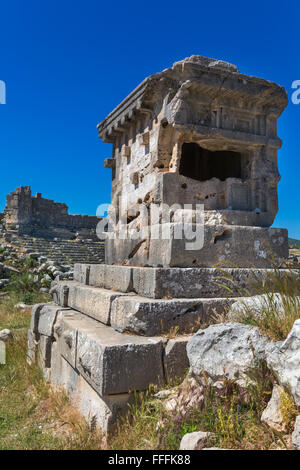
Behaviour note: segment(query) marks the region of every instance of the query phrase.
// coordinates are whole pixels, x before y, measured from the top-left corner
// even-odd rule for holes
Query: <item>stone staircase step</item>
[[[31,238],[27,236],[19,237],[18,238],[19,243],[29,252],[37,252],[58,263],[68,263],[72,265],[76,263],[89,263],[91,264],[103,262],[105,257],[104,244],[103,242],[87,242],[89,243],[76,242],[69,240],[59,240],[57,241],[39,238],[40,239]]]
[[[104,325],[73,310],[61,310],[56,304],[44,304],[33,312],[34,318],[31,322],[36,325],[34,333],[45,336],[52,339],[55,330],[60,353],[71,366],[78,371],[100,396],[120,394],[136,390],[146,390],[152,384],[158,384],[164,381],[163,360],[163,349],[164,339],[159,337],[149,338],[119,333],[112,328]],[[51,358],[47,357],[46,362],[51,368]],[[47,331],[42,327],[47,324]]]
[[[69,307],[86,315],[121,332],[128,332],[148,336],[153,336],[167,333],[174,329],[181,334],[189,334],[198,330],[200,326],[209,322],[217,314],[223,314],[236,298],[229,299],[225,298],[209,299],[205,298],[181,299],[157,299],[142,297],[133,293],[124,293],[106,289],[88,286],[75,281],[59,281],[52,287],[51,292],[54,301],[62,307]]]
[[[274,270],[268,269],[226,268],[162,268],[121,266],[101,264],[92,266],[88,264],[75,264],[74,269],[74,280],[91,286],[112,289],[122,292],[134,292],[143,297],[158,298],[200,298],[233,297],[245,296],[250,295],[249,292],[255,294],[255,286],[251,286],[251,282],[268,277]],[[283,273],[289,271],[282,269]]]
[[[28,332],[28,359],[30,363],[37,361],[43,371],[44,377],[54,385],[63,386],[72,402],[76,405],[91,425],[100,427],[103,432],[109,431],[119,417],[127,412],[129,403],[134,403],[135,391],[147,390],[152,385],[162,386],[166,381],[183,380],[189,367],[186,349],[190,336],[179,336],[173,339],[158,337],[141,337],[117,332],[112,328],[71,309],[64,309],[52,303],[34,305],[32,312],[31,328]]]

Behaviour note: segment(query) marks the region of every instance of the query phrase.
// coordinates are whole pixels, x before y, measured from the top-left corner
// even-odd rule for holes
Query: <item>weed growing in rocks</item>
[[[285,339],[290,331],[296,319],[300,318],[300,275],[299,270],[291,269],[281,270],[275,267],[275,268],[262,278],[258,272],[253,270],[251,278],[249,278],[247,286],[240,289],[240,295],[242,299],[238,301],[238,306],[234,308],[234,312],[230,312],[230,321],[236,321],[254,326],[258,326],[262,333],[266,335],[275,341],[280,341]],[[234,284],[232,278],[221,270],[220,279],[226,279],[228,296],[233,293],[233,287],[230,289],[230,283]],[[253,296],[260,296],[255,300],[247,300],[246,297]]]

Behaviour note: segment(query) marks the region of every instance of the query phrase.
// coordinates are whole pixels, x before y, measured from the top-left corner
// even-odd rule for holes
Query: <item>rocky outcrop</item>
[[[292,441],[294,445],[296,450],[300,450],[300,416],[297,416],[295,423],[294,430],[292,434]]]
[[[257,327],[250,326],[237,323],[214,324],[203,330],[199,330],[193,337],[187,346],[187,351],[190,364],[190,373],[201,382],[208,377],[213,384],[225,378],[231,380],[236,380],[239,384],[244,385],[247,379],[247,371],[252,366],[255,359],[265,360],[265,348],[269,339],[262,335]]]
[[[284,342],[271,343],[266,349],[266,359],[269,368],[273,370],[281,384],[288,387],[290,389],[295,401],[296,405],[300,406],[300,319],[296,320],[290,333]]]
[[[180,446],[180,450],[201,450],[208,442],[213,436],[213,434],[214,433],[197,431],[197,432],[188,433],[184,435],[181,441]]]

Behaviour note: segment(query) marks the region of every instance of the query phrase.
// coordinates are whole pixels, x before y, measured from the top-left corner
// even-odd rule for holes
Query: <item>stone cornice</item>
[[[210,99],[216,102],[228,99],[234,102],[242,101],[249,106],[256,106],[260,110],[264,109],[265,114],[272,114],[278,118],[288,103],[287,95],[284,88],[273,82],[256,77],[241,74],[234,65],[225,62],[198,56],[192,56],[174,64],[172,68],[166,69],[159,73],[149,76],[142,82],[97,126],[100,138],[106,142],[113,142],[117,133],[125,131],[131,122],[146,114],[151,115],[155,104],[163,100],[168,93],[174,96],[188,79],[191,83],[191,88],[196,87]]]

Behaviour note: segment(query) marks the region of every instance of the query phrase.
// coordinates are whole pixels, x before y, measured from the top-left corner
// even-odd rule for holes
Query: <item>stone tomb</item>
[[[115,235],[125,223],[132,236],[126,240],[113,237],[106,242],[106,264],[127,264],[143,266],[184,267],[192,266],[207,267],[225,261],[239,267],[270,267],[270,255],[279,260],[288,256],[287,230],[270,229],[278,210],[277,187],[280,177],[277,166],[277,150],[282,146],[277,134],[277,119],[287,105],[287,95],[283,88],[271,82],[241,74],[234,65],[193,55],[160,73],[147,77],[98,127],[100,136],[104,141],[113,143],[113,158],[105,160],[105,166],[112,167],[112,205],[118,216],[114,229]],[[172,206],[179,203],[185,213],[184,204],[192,204],[191,221],[196,223],[196,204],[204,205],[205,233],[205,245],[199,250],[184,250],[185,239],[177,240],[171,236],[169,240],[156,240],[147,235],[137,236],[150,217],[141,208],[163,203]],[[178,224],[175,216],[169,222],[173,232]],[[150,219],[150,225],[158,223]]]
[[[54,302],[34,306],[28,338],[28,357],[30,361],[39,361],[47,380],[66,389],[72,401],[91,422],[106,432],[113,426],[119,414],[125,412],[134,392],[145,390],[152,384],[159,384],[184,377],[188,364],[185,347],[190,336],[202,326],[213,322],[216,314],[223,314],[236,297],[243,296],[249,280],[255,277],[266,278],[274,263],[278,265],[288,256],[287,230],[269,228],[277,212],[277,184],[279,180],[276,155],[281,143],[276,132],[276,121],[287,104],[287,95],[283,88],[269,81],[243,75],[232,64],[199,56],[192,56],[155,75],[148,77],[98,126],[101,139],[113,143],[113,157],[105,160],[105,166],[112,169],[112,212],[118,213],[106,242],[106,265],[75,264],[74,281],[53,283],[51,291]],[[178,214],[182,211],[193,228],[199,223],[198,204],[202,204],[203,248],[188,251],[185,238],[177,239],[173,235],[182,222]],[[147,211],[150,206],[163,204],[180,204],[180,208],[167,223],[163,217],[153,221]],[[169,224],[171,237],[163,240],[151,238],[151,230]],[[123,239],[119,236],[125,224],[130,237]],[[142,228],[149,224],[148,235],[139,238]],[[222,273],[215,265],[220,262],[226,265]],[[224,275],[233,280],[224,282]]]

